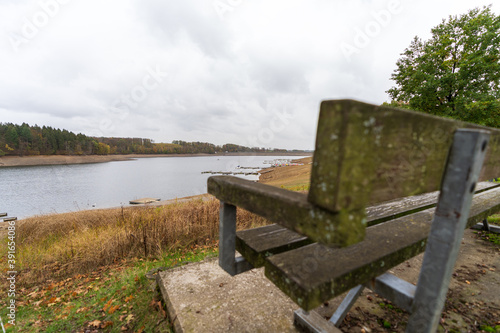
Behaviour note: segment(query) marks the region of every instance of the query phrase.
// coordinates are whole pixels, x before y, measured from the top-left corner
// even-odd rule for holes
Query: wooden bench
[[[500,131],[479,126],[405,110],[371,105],[349,100],[321,102],[320,113],[309,195],[301,194],[233,177],[219,176],[208,178],[208,191],[221,201],[220,224],[219,265],[230,274],[235,275],[256,267],[265,266],[265,275],[302,308],[295,312],[295,324],[314,332],[325,330],[324,325],[311,310],[332,298],[350,290],[348,295],[327,326],[334,330],[364,287],[369,287],[411,313],[407,328],[408,332],[433,332],[437,326],[464,228],[481,222],[488,216],[500,210],[500,187],[494,183],[477,183],[500,175]],[[384,272],[426,250],[417,287]],[[236,233],[236,206],[263,216],[276,224]],[[243,256],[235,258],[235,249]]]

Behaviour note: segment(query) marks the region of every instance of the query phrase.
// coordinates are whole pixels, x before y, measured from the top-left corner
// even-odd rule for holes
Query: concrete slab
[[[263,269],[257,269],[232,277],[219,267],[217,259],[211,259],[206,261],[187,265],[159,273],[158,282],[169,312],[169,316],[173,321],[175,332],[298,332],[293,325],[293,312],[299,307],[269,281],[265,278]]]

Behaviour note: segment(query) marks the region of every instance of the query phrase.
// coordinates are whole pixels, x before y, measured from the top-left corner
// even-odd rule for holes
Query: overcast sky
[[[385,91],[392,86],[390,76],[400,55],[416,35],[428,39],[431,29],[448,16],[465,13],[474,6],[489,5],[492,1],[467,1],[321,0],[296,1],[232,0],[108,0],[44,0],[38,1],[0,0],[0,122],[26,123],[57,127],[94,136],[145,137],[162,143],[176,140],[212,142],[216,144],[233,143],[244,145],[293,149],[313,149],[320,100],[350,98],[380,105],[389,99]],[[493,11],[499,14],[499,5],[493,4]]]

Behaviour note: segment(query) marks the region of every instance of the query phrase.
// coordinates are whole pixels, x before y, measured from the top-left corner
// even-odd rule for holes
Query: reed
[[[19,222],[17,233],[17,265],[21,282],[26,284],[36,283],[50,279],[58,279],[73,275],[86,273],[100,266],[118,262],[130,258],[159,258],[167,252],[191,249],[202,246],[216,246],[218,241],[218,231],[219,201],[214,199],[207,200],[194,200],[161,206],[153,206],[84,211],[71,213],[36,216]],[[264,225],[268,223],[265,219],[239,209],[238,214],[238,230]]]

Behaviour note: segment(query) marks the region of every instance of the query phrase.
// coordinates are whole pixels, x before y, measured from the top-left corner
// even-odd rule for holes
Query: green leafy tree
[[[12,126],[9,126],[6,132],[5,137],[7,143],[15,147],[17,147],[19,144],[19,136],[15,127],[16,126],[10,125]]]
[[[476,8],[463,15],[450,17],[432,29],[432,37],[425,42],[416,36],[397,62],[397,68],[391,76],[396,86],[387,91],[392,99],[391,105],[398,105],[425,112],[489,126],[500,127],[500,55],[500,16],[496,16],[488,6],[481,9]]]

